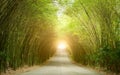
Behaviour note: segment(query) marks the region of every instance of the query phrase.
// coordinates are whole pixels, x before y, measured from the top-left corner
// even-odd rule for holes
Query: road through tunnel
[[[57,52],[55,51],[59,51],[63,54],[65,49],[66,50],[71,58],[78,63],[91,66],[103,68],[113,72],[119,73],[120,71],[120,59],[119,61],[120,55],[120,14],[120,0],[8,0],[3,0],[1,1],[0,2],[0,72],[6,72],[10,67],[14,70],[25,65],[31,66],[40,64],[46,61],[47,60]]]

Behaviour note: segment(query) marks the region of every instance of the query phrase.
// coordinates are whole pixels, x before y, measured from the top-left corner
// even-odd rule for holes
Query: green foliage
[[[74,35],[70,35],[73,37],[69,37],[69,39],[78,40],[73,42],[70,40],[68,41],[72,42],[70,45],[72,52],[72,56],[74,60],[81,63],[85,65],[91,65],[103,67],[109,70],[116,72],[120,72],[119,63],[120,59],[119,61],[120,43],[120,34],[119,36],[120,30],[120,24],[119,22],[120,18],[119,13],[120,15],[120,10],[118,9],[120,6],[120,1],[110,0],[75,0],[75,1],[72,6],[73,7],[67,7],[66,14],[70,16],[73,19],[75,19],[75,22],[73,23],[75,28],[71,33]],[[76,46],[71,46],[74,44]],[[75,33],[77,34],[74,34]]]
[[[8,0],[3,0],[0,4],[1,4],[0,13],[2,13],[0,16],[0,72],[4,72],[9,68],[11,68],[15,70],[20,67],[27,65],[31,66],[36,64],[40,64],[47,60],[48,59],[53,55],[55,51],[55,46],[54,48],[53,42],[55,38],[54,23],[55,18],[56,20],[56,9],[53,4],[52,1],[44,0],[36,0],[38,1],[32,0],[24,0],[20,1],[18,0],[16,1],[12,0],[6,1]]]
[[[9,68],[15,69],[22,66],[27,65],[31,66],[35,64],[40,64],[42,63],[54,54],[55,50],[55,48],[53,42],[58,37],[65,37],[65,38],[68,43],[69,44],[71,57],[76,61],[85,65],[97,66],[102,67],[115,72],[117,73],[120,72],[120,39],[120,6],[120,0],[58,0],[54,1],[50,0],[9,0],[3,0],[0,4],[0,58],[0,72],[4,72]],[[57,16],[58,12],[62,15]],[[58,35],[57,37],[55,36]]]

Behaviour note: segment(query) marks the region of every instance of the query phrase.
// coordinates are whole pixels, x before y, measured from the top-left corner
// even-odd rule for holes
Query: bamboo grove
[[[55,36],[53,19],[51,18],[55,18],[55,15],[56,9],[53,5],[51,1],[43,0],[1,0],[0,3],[0,72],[4,72],[9,68],[15,70],[20,67],[22,67],[25,65],[31,66],[36,64],[40,64],[52,56],[55,51],[55,49],[53,46],[53,41]]]
[[[67,38],[70,43],[69,44],[71,48],[70,50],[72,58],[77,62],[82,63],[82,64],[92,66],[104,68],[105,70],[109,70],[118,73],[120,72],[120,0],[74,0],[74,2],[72,6],[69,5],[72,3],[66,1],[66,5],[68,4],[69,7],[66,8],[65,14],[74,20],[72,21],[71,21],[68,27],[70,28],[69,33],[67,33]],[[63,2],[62,4],[64,5]],[[72,36],[71,34],[72,32]]]
[[[84,65],[87,65],[102,68],[118,73],[120,72],[120,18],[120,0],[8,0],[2,0],[0,3],[0,72],[5,72],[8,68],[12,68],[14,70],[25,65],[32,66],[32,65],[41,64],[55,53],[55,48],[54,41],[60,36],[66,40],[69,46],[68,50],[72,59],[73,57],[74,61],[75,61]],[[59,11],[60,15],[55,15],[59,12],[57,11]]]

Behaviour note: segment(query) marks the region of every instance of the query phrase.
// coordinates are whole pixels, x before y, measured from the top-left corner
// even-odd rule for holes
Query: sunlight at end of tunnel
[[[57,40],[56,48],[57,46],[57,51],[60,52],[65,52],[67,48],[67,42],[64,40],[59,40],[58,42]]]

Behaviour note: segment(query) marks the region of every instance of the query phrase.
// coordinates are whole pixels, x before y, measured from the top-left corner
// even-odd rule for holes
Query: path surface
[[[48,61],[47,64],[42,67],[39,68],[31,71],[20,74],[18,75],[102,75],[98,73],[88,69],[78,66],[72,63],[70,59],[68,58],[67,53],[63,52],[65,53],[58,52],[55,56]]]

